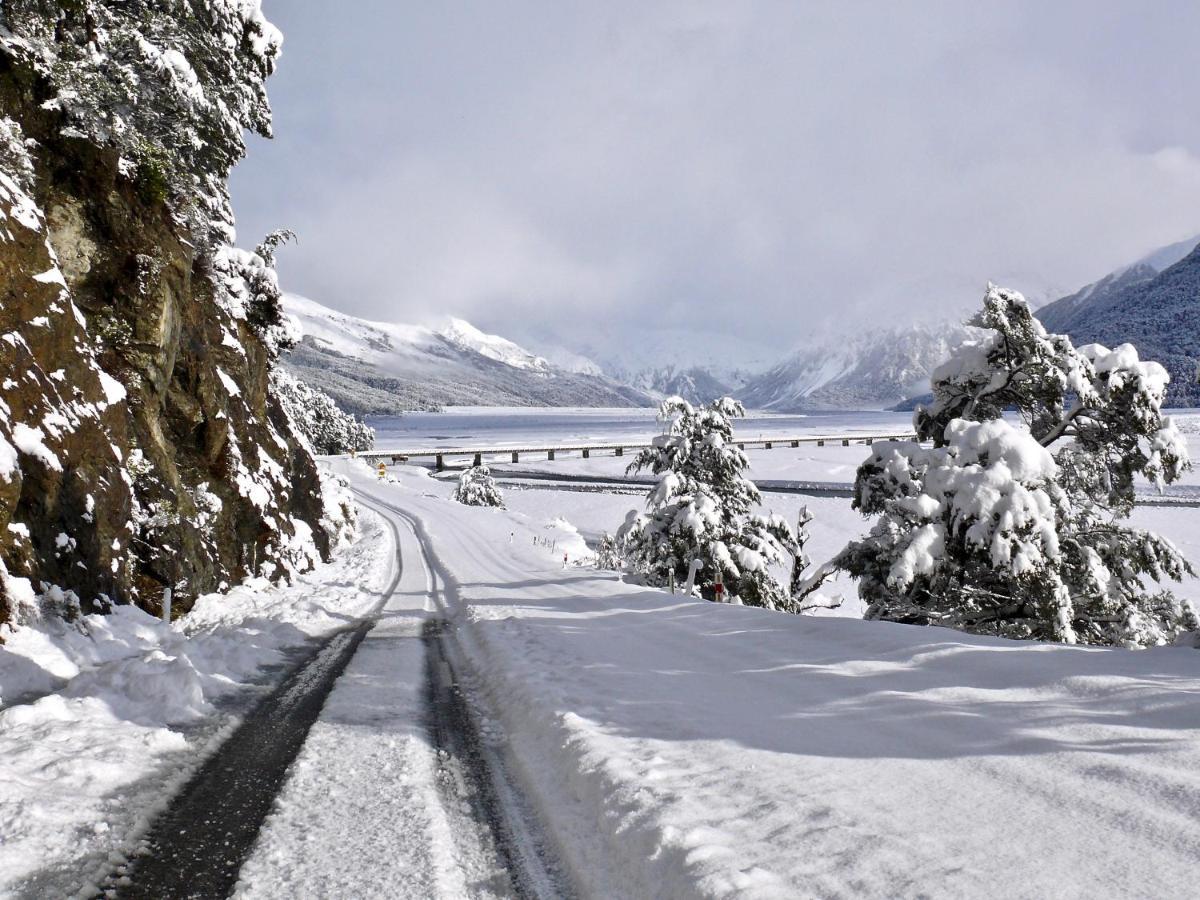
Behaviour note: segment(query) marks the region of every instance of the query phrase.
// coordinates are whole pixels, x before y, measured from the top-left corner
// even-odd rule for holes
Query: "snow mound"
[[[64,697],[102,701],[119,719],[150,726],[185,723],[212,713],[215,709],[205,699],[200,676],[190,659],[185,656],[170,656],[162,650],[155,650],[143,657],[119,660],[94,669],[75,678],[63,693]]]

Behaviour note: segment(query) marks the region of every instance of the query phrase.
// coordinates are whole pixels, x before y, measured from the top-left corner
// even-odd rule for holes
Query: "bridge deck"
[[[648,442],[631,441],[627,442],[522,445],[504,444],[480,446],[401,448],[368,451],[357,454],[360,459],[396,462],[414,458],[477,457],[511,455],[514,459],[521,455],[548,455],[552,460],[557,453],[585,453],[609,451],[621,455],[627,450],[634,451],[653,446]],[[860,433],[846,434],[791,435],[750,438],[735,438],[734,443],[744,449],[784,447],[796,448],[803,444],[824,445],[828,443],[839,443],[845,446],[855,443],[870,444],[876,441],[917,439],[914,433],[885,432],[873,434]]]

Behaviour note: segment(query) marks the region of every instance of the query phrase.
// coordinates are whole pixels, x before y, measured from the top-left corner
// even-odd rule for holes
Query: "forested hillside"
[[[1099,343],[1112,348],[1124,343],[1133,343],[1143,358],[1156,360],[1166,368],[1171,378],[1166,399],[1167,407],[1192,407],[1200,405],[1200,386],[1196,382],[1197,363],[1200,359],[1200,249],[1196,248],[1178,261],[1158,273],[1146,265],[1134,265],[1122,279],[1112,276],[1097,284],[1104,288],[1061,300],[1037,313],[1048,329],[1068,334],[1077,345]]]

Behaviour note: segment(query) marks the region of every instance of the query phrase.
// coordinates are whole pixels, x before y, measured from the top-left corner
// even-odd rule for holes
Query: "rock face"
[[[0,527],[0,624],[31,613],[40,601],[93,609],[130,601],[156,613],[166,587],[175,591],[174,609],[187,610],[196,596],[252,574],[275,575],[308,567],[329,550],[319,472],[268,387],[272,363],[285,336],[278,315],[278,289],[268,256],[236,251],[225,184],[229,169],[243,154],[242,128],[270,133],[263,83],[278,51],[279,37],[249,0],[188,0],[152,2],[6,0],[0,7]]]

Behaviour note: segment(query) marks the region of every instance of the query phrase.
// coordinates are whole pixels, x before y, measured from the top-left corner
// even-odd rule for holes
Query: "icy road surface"
[[[575,895],[545,842],[535,816],[507,775],[502,742],[480,705],[472,702],[469,669],[444,616],[454,614],[413,522],[398,509],[371,502],[370,507],[391,520],[402,565],[395,590],[328,699],[293,767],[249,859],[242,866],[234,896],[241,898],[313,897],[394,898],[554,898]]]
[[[510,512],[462,507],[445,500],[449,488],[414,470],[399,469],[395,484],[379,484],[360,465],[355,484],[413,517],[449,604],[477,702],[495,716],[493,732],[574,880],[595,897],[967,897],[1193,896],[1200,879],[1200,655],[1190,647],[1140,651],[1073,648],[972,637],[942,630],[833,618],[805,618],[691,601],[622,584],[611,574],[562,563],[584,549],[561,539],[555,553],[533,541],[544,524]],[[393,792],[410,791],[421,774],[366,761],[378,798],[363,807],[358,832],[436,835],[439,824],[386,816]],[[291,828],[262,849],[294,863],[294,842],[304,835],[318,857],[342,840],[343,824],[325,821],[322,809],[292,807],[282,803]],[[338,771],[297,771],[337,795],[359,757],[349,752]]]

